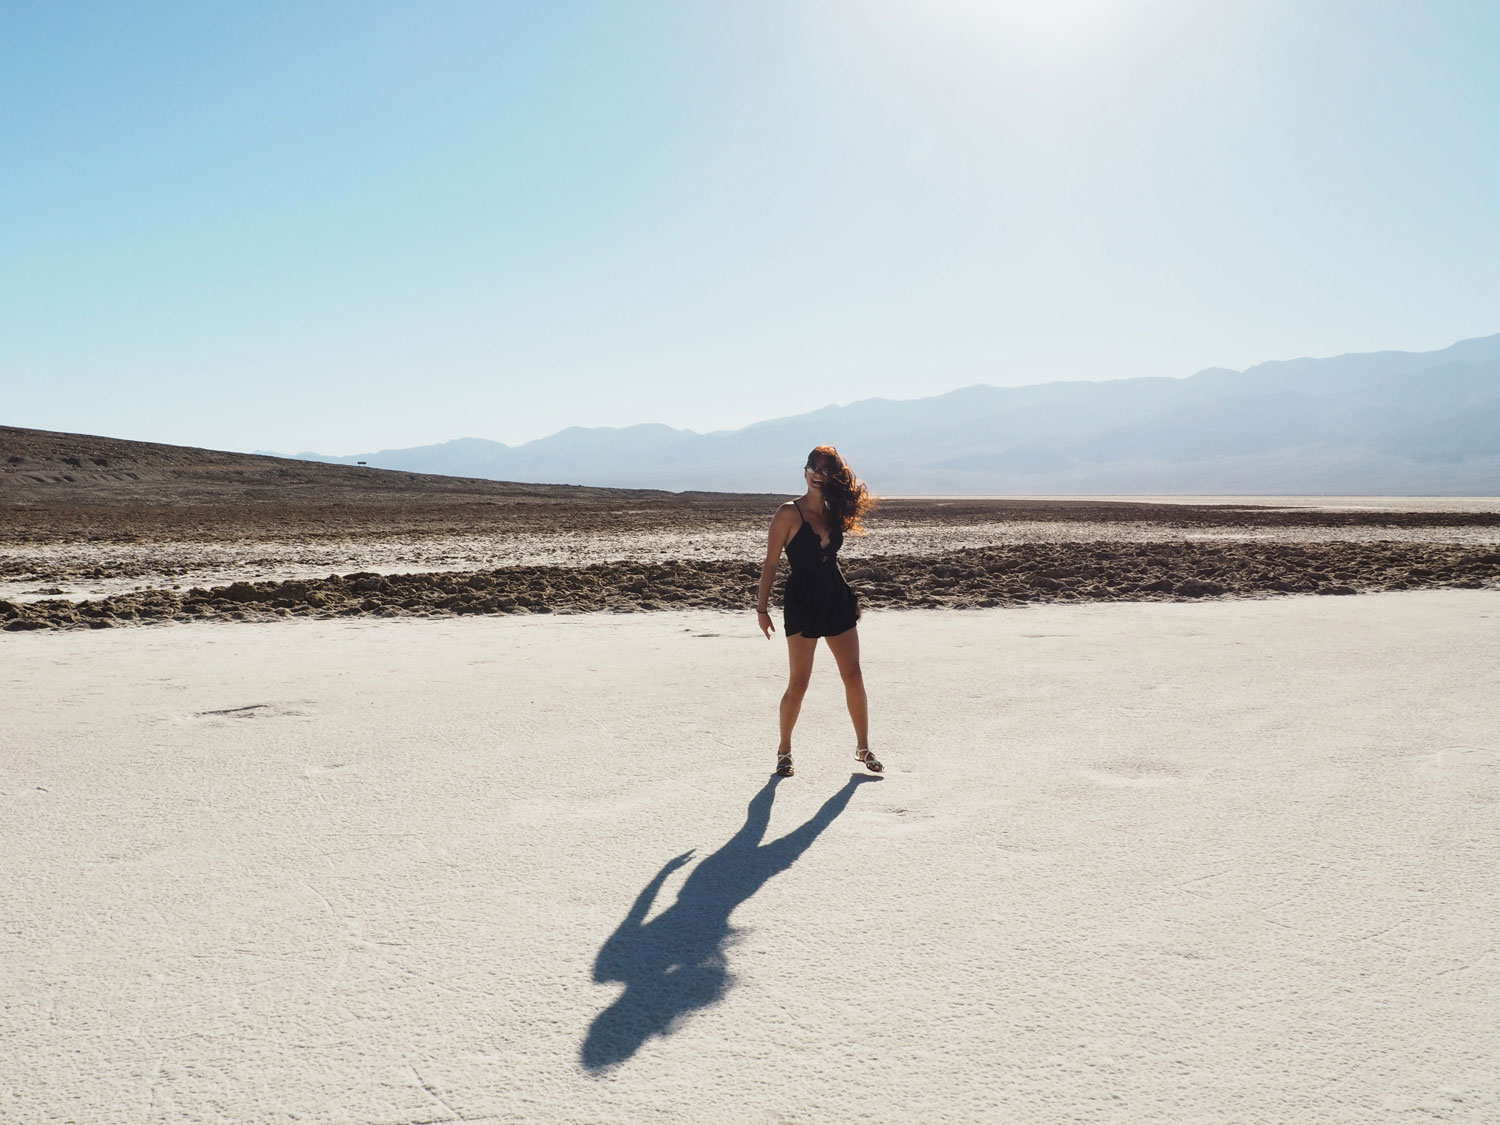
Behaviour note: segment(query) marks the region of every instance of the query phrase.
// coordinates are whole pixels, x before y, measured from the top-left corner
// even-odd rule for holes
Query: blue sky
[[[8,3],[0,19],[0,422],[223,448],[345,453],[476,436],[518,443],[565,427],[654,421],[710,431],[872,396],[910,398],[972,384],[1169,375],[1295,356],[1384,349],[1425,350],[1500,330],[1500,4],[1361,0],[872,0],[733,3]]]

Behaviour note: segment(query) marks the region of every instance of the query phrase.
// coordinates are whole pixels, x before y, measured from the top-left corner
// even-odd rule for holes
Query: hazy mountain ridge
[[[1157,378],[1002,387],[978,385],[908,402],[874,398],[706,435],[653,423],[617,429],[572,427],[518,447],[471,437],[431,446],[339,457],[303,453],[301,459],[502,480],[655,488],[753,491],[795,488],[800,461],[814,444],[836,444],[881,492],[970,494],[1280,492],[1500,494],[1500,334],[1425,353],[1386,352],[1267,362],[1239,372],[1214,367],[1184,379]]]

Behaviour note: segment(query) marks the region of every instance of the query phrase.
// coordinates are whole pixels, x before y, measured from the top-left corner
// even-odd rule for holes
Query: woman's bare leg
[[[860,665],[858,632],[856,627],[825,639],[834,656],[845,687],[847,705],[857,739],[857,750],[868,750],[868,703]]]
[[[789,676],[788,685],[780,703],[779,715],[780,723],[779,753],[789,753],[791,749],[791,737],[811,675],[816,649],[816,638],[808,638],[798,635],[787,635],[789,663]]]

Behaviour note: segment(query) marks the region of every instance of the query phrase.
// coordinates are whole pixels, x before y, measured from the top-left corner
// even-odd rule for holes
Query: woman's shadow
[[[624,920],[599,950],[592,975],[597,982],[623,981],[625,993],[594,1020],[580,1050],[581,1063],[592,1071],[630,1059],[649,1036],[665,1034],[680,1017],[721,1000],[733,978],[726,968],[725,950],[735,930],[728,923],[733,910],[754,895],[770,878],[791,866],[846,807],[859,785],[882,779],[859,773],[824,803],[810,820],[779,839],[762,846],[779,777],[773,776],[750,802],[744,826],[719,850],[699,863],[686,879],[674,904],[647,923],[645,918],[667,877],[690,861],[692,850],[668,861],[641,891]]]

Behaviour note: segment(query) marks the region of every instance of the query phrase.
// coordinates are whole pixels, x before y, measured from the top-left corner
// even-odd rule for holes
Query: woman
[[[809,682],[818,638],[823,637],[832,651],[845,686],[846,700],[857,740],[855,758],[873,773],[884,769],[868,748],[867,701],[860,668],[857,623],[861,611],[856,598],[839,570],[836,557],[845,532],[863,533],[859,521],[874,501],[832,445],[814,448],[803,470],[807,489],[802,496],[781,506],[771,523],[757,597],[757,621],[768,641],[774,629],[767,605],[779,556],[784,549],[792,570],[785,587],[784,620],[790,667],[789,683],[780,703],[780,735],[776,774],[792,776],[791,735]]]

